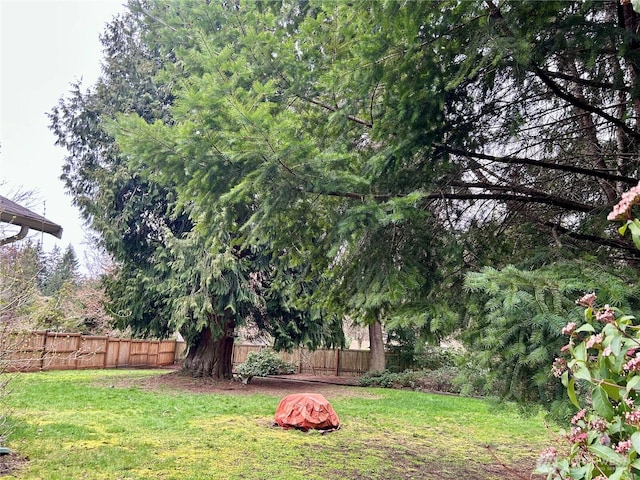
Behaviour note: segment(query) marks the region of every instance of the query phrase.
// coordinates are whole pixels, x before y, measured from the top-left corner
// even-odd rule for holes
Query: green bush
[[[400,388],[410,380],[403,378],[404,373],[395,373],[388,370],[377,372],[371,372],[359,379],[359,385],[365,387],[399,388]]]
[[[454,380],[458,374],[458,369],[454,366],[443,366],[434,370],[423,370],[415,371],[409,370],[399,373],[391,372],[387,370],[380,372],[374,372],[360,378],[359,385],[366,387],[396,388],[400,389],[404,388],[409,389],[425,391],[433,391],[449,393],[460,393],[460,387],[455,384]]]
[[[442,367],[432,370],[425,371],[423,376],[419,380],[418,386],[421,390],[460,394],[461,392],[460,388],[456,385],[455,380],[460,370],[453,366],[442,366]]]
[[[239,365],[236,369],[236,373],[242,377],[244,383],[248,383],[252,377],[264,377],[269,375],[284,374],[292,374],[296,372],[296,366],[286,362],[273,351],[269,349],[264,349],[258,352],[252,352],[248,354],[245,362]]]
[[[401,373],[410,370],[436,370],[443,367],[455,366],[460,352],[454,349],[449,349],[431,345],[422,345],[416,348],[416,345],[392,344],[386,346],[387,356],[387,369],[392,372],[397,373]]]
[[[440,347],[436,347],[430,346],[425,349],[418,358],[418,365],[421,369],[430,370],[436,370],[445,367],[454,367],[457,359],[460,354],[457,350],[451,350]]]
[[[496,375],[490,376],[491,371],[487,368],[479,366],[477,362],[475,362],[472,354],[461,355],[457,360],[456,373],[453,379],[453,384],[452,388],[458,393],[464,396],[495,396],[496,392],[500,392],[504,390],[504,380]]]

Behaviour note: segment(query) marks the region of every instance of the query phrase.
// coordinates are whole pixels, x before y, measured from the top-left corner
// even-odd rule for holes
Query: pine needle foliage
[[[640,289],[633,281],[632,272],[610,271],[596,264],[577,260],[529,270],[508,266],[500,270],[490,267],[466,275],[465,286],[471,300],[467,318],[468,324],[464,336],[473,352],[473,357],[478,366],[490,369],[488,389],[500,394],[502,398],[516,400],[523,403],[537,402],[548,406],[556,402],[562,402],[564,389],[559,381],[551,373],[551,366],[567,339],[560,332],[568,321],[581,319],[583,310],[575,304],[575,300],[587,292],[596,292],[598,298],[605,299],[612,305],[624,308],[640,305]]]
[[[188,341],[194,340],[204,328],[210,329],[214,338],[224,333],[225,323],[232,320],[236,327],[246,326],[257,330],[270,339],[277,350],[290,350],[300,345],[313,349],[323,346],[343,346],[344,340],[341,325],[337,317],[327,314],[320,308],[312,308],[297,299],[305,294],[297,289],[306,284],[297,278],[297,271],[290,268],[285,276],[278,273],[277,263],[267,250],[257,247],[241,249],[236,246],[203,239],[201,235],[195,234],[183,239],[170,239],[169,244],[168,273],[164,285],[168,288],[167,297],[171,299],[171,327],[182,332]]]

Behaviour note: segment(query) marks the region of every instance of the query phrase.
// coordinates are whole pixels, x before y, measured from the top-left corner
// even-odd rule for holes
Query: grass
[[[294,479],[492,479],[517,478],[499,462],[529,478],[538,453],[550,440],[541,416],[521,417],[508,404],[497,407],[488,401],[397,390],[350,387],[328,399],[339,415],[343,429],[331,434],[308,433],[270,428],[280,397],[265,395],[210,394],[161,389],[152,391],[136,387],[136,380],[165,373],[161,371],[94,371],[50,372],[19,375],[8,400],[12,411],[13,430],[8,446],[30,460],[15,476],[21,479]],[[118,387],[125,379],[130,387]]]

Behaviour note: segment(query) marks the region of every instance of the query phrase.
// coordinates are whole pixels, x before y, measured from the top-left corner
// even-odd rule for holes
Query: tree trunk
[[[369,324],[370,358],[369,371],[371,372],[382,371],[386,369],[386,363],[384,347],[384,342],[382,330],[382,325],[378,318],[373,323]]]
[[[225,324],[224,332],[220,338],[214,338],[209,326],[202,331],[194,344],[190,346],[188,354],[183,363],[183,371],[195,377],[232,378],[232,360],[234,322],[230,321]]]

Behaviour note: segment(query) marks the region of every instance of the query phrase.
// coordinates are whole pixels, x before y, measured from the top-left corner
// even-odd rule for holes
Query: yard
[[[316,479],[530,479],[540,450],[552,441],[541,416],[521,417],[511,405],[497,405],[483,400],[408,391],[342,386],[316,382],[256,378],[248,385],[188,378],[166,370],[88,370],[20,374],[12,380],[13,391],[8,398],[13,432],[7,445],[25,461],[12,473],[7,473],[8,464],[18,458],[0,457],[0,478],[39,479]],[[343,429],[330,434],[308,433],[271,427],[279,399],[292,392],[323,393],[339,414]]]

